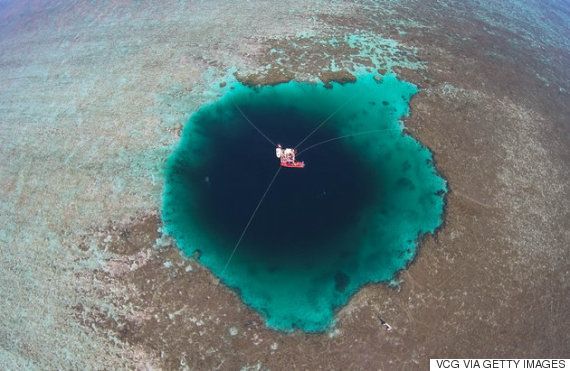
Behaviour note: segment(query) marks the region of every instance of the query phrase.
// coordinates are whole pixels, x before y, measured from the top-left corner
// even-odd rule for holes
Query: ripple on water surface
[[[180,142],[168,160],[163,198],[163,219],[166,231],[175,238],[180,249],[189,256],[199,252],[199,261],[238,293],[244,302],[262,315],[270,327],[283,330],[323,331],[331,324],[335,309],[344,304],[365,283],[389,281],[414,258],[420,236],[436,231],[442,221],[446,183],[435,169],[430,151],[402,130],[400,119],[408,114],[410,98],[418,91],[414,85],[400,80],[394,75],[385,75],[379,83],[372,75],[362,75],[352,84],[334,84],[331,90],[320,84],[293,82],[272,86],[252,88],[237,83],[222,97],[193,114],[185,128]],[[226,271],[224,266],[258,202],[278,169],[278,165],[273,146],[248,123],[239,109],[269,138],[286,146],[294,146],[318,125],[327,119],[325,124],[297,149],[307,165],[305,169],[281,169]]]

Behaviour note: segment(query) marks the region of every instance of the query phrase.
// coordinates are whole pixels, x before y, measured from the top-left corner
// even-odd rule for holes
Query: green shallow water
[[[253,88],[234,82],[224,95],[193,114],[183,131],[181,140],[169,158],[166,169],[162,216],[166,232],[174,237],[180,249],[189,256],[194,256],[240,296],[245,303],[262,315],[269,327],[286,331],[297,329],[310,332],[326,330],[333,322],[334,312],[365,284],[389,281],[414,258],[421,237],[436,230],[442,222],[446,182],[436,171],[430,151],[415,139],[403,132],[400,120],[409,113],[409,100],[419,89],[393,75],[383,76],[380,83],[370,74],[359,75],[356,83],[341,85],[333,83],[332,90],[320,84],[293,82],[273,86]],[[224,268],[249,218],[278,168],[273,146],[248,123],[237,107],[272,141],[292,147],[325,119],[327,123],[299,147],[300,159],[306,162],[306,169],[281,169],[228,267]],[[326,141],[339,136],[348,136],[340,140]]]

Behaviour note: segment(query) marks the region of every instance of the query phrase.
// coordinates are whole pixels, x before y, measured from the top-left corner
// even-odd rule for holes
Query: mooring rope
[[[339,107],[330,115],[323,121],[318,125],[303,139],[296,145],[292,148],[297,148],[302,144],[324,125],[335,115],[350,102],[353,100],[356,95],[353,95]]]
[[[318,142],[307,147],[298,153],[297,152],[297,156],[298,156],[312,148],[328,143],[333,141],[351,137],[363,135],[380,132],[395,131],[399,131],[403,129],[399,128],[392,128],[390,129],[379,129],[361,132],[353,134],[350,134],[332,138],[319,142]]]
[[[221,276],[224,274],[232,259],[248,229],[256,214],[259,208],[263,202],[267,194],[268,193],[281,169],[281,166],[279,166],[272,179],[262,196],[253,212],[250,217],[240,236],[231,253],[220,275]]]
[[[276,147],[276,143],[274,142],[257,127],[243,112],[239,107],[237,104],[233,103],[234,105],[245,119],[251,126],[269,142],[275,147]]]

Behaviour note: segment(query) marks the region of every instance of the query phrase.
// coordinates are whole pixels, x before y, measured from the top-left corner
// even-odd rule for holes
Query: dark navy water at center
[[[194,113],[184,129],[182,137],[167,164],[162,214],[166,232],[174,237],[180,249],[189,256],[194,256],[225,284],[234,289],[246,304],[260,313],[270,327],[282,330],[324,331],[332,324],[335,310],[344,304],[364,284],[389,281],[414,258],[420,237],[435,231],[442,221],[446,183],[435,169],[430,151],[404,132],[400,119],[409,113],[409,100],[418,91],[414,85],[400,80],[394,75],[383,76],[380,83],[372,74],[359,76],[356,83],[326,87],[322,84],[297,82],[254,88],[235,82],[222,97]],[[280,168],[273,143],[292,147],[304,141],[298,148],[299,158],[307,163],[304,169]],[[240,237],[271,182],[271,185],[241,241]],[[320,128],[305,141],[302,140],[320,124]],[[229,264],[228,260],[238,241],[240,242]]]

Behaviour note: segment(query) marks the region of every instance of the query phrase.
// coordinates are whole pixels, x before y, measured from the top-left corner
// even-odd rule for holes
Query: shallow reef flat
[[[0,369],[146,368],[182,369],[291,368],[330,369],[424,369],[430,357],[570,357],[569,287],[569,126],[570,52],[568,43],[570,8],[561,1],[463,1],[295,2],[161,2],[160,6],[121,2],[47,1],[0,1],[0,300]],[[431,151],[435,168],[448,183],[444,221],[437,233],[422,239],[413,262],[389,284],[368,284],[339,309],[327,331],[313,334],[275,331],[196,258],[183,256],[162,222],[162,198],[167,160],[180,142],[185,125],[199,108],[220,98],[232,80],[251,87],[297,82],[357,85],[359,73],[393,74],[417,86],[420,91],[411,99],[409,116],[402,121],[405,131]]]

